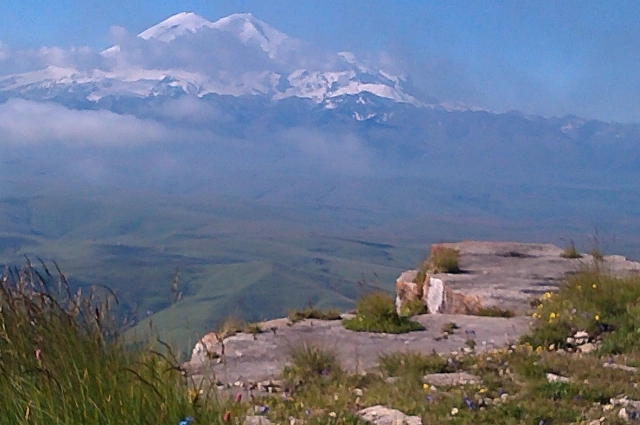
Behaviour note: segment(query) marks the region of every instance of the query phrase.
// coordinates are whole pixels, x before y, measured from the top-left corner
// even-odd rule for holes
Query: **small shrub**
[[[577,259],[582,258],[582,256],[577,250],[575,246],[575,244],[573,240],[571,240],[569,246],[565,247],[561,254],[559,255],[563,258],[570,259]]]
[[[457,273],[461,272],[459,265],[459,251],[455,249],[447,247],[435,246],[431,250],[430,258],[427,260],[431,270],[435,273]]]
[[[321,347],[308,342],[304,342],[291,346],[288,353],[289,365],[283,370],[283,376],[288,380],[296,380],[300,382],[305,382],[326,376],[339,375],[343,373],[343,369],[335,351],[331,349]]]
[[[338,320],[342,318],[339,311],[335,309],[322,310],[312,307],[308,307],[302,310],[291,310],[288,315],[288,319],[292,322],[295,323],[305,319],[333,320]]]
[[[392,318],[396,315],[394,299],[388,294],[384,292],[376,290],[367,294],[358,300],[356,304],[356,313],[362,315],[383,320]]]
[[[426,306],[423,300],[418,298],[413,300],[408,301],[402,304],[400,311],[400,316],[410,317],[426,313]]]
[[[391,296],[381,291],[375,291],[366,295],[359,300],[356,305],[356,315],[354,318],[342,320],[346,329],[354,331],[382,333],[403,333],[425,329],[422,325],[396,313],[394,301]]]
[[[429,258],[424,261],[419,270],[414,282],[420,284],[424,283],[428,274],[431,273],[459,273],[462,271],[459,266],[459,251],[453,248],[445,247],[438,245],[434,245],[431,249]]]

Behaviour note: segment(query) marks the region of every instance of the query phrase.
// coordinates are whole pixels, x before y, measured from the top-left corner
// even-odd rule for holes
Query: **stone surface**
[[[409,270],[402,273],[396,280],[396,311],[400,313],[402,306],[408,302],[421,299],[423,294],[423,284],[418,284],[413,281],[417,278],[418,270]]]
[[[480,378],[466,372],[456,372],[454,373],[436,373],[423,376],[422,381],[424,383],[436,386],[448,386],[471,385],[480,383]]]
[[[251,415],[247,416],[246,416],[244,422],[243,420],[243,425],[272,425],[272,422],[265,417],[261,416]]]
[[[197,361],[204,362],[208,360],[219,358],[222,354],[222,344],[219,342],[215,333],[211,332],[202,337],[200,341],[193,348],[191,357],[192,361]]]
[[[426,330],[397,335],[347,331],[340,321],[326,321],[307,319],[288,326],[286,322],[278,323],[277,332],[266,332],[255,336],[248,334],[239,334],[225,340],[226,353],[243,352],[242,356],[229,355],[222,361],[201,356],[195,356],[184,367],[197,384],[202,378],[211,381],[219,380],[223,383],[246,382],[252,381],[257,383],[277,379],[286,363],[290,348],[297,344],[306,342],[334,350],[345,368],[350,371],[376,371],[379,355],[396,352],[416,351],[427,354],[433,351],[443,354],[459,351],[464,347],[467,339],[474,338],[478,343],[476,351],[491,350],[499,348],[511,342],[515,342],[529,328],[529,317],[504,318],[482,317],[443,314],[435,315],[426,314],[414,317]],[[460,329],[446,339],[441,339],[443,325],[450,322],[456,323]]]
[[[426,298],[426,304],[428,312],[431,314],[444,313],[445,293],[445,288],[442,279],[435,278],[433,277],[429,277],[428,281],[424,283],[427,285]]]
[[[613,363],[604,363],[604,367],[614,368],[622,370],[629,372],[634,372],[632,373],[638,372],[639,369],[635,367]]]
[[[538,297],[548,291],[555,291],[560,283],[567,275],[593,263],[593,257],[586,254],[580,259],[566,259],[559,256],[564,249],[551,244],[536,244],[509,242],[487,242],[463,241],[465,242],[437,244],[441,246],[456,249],[460,252],[459,262],[463,273],[453,274],[435,274],[430,278],[441,280],[445,289],[471,297],[466,301],[481,300],[483,306],[496,306],[524,314],[529,308],[528,302],[531,297]],[[603,267],[617,275],[623,275],[640,271],[640,263],[626,260],[623,256],[604,256]],[[443,307],[438,308],[437,295],[439,290],[435,287],[434,301],[430,310],[447,312]],[[428,304],[429,288],[424,291],[426,304]],[[446,305],[447,292],[443,296]]]
[[[357,412],[357,415],[364,420],[376,425],[422,425],[422,421],[420,417],[416,416],[409,416],[398,410],[379,405],[375,405],[361,410]]]
[[[567,383],[570,381],[569,378],[558,375],[551,373],[546,373],[546,378],[549,383]]]

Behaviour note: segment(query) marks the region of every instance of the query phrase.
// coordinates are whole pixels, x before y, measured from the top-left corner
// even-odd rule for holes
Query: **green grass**
[[[343,320],[344,327],[349,330],[361,332],[388,333],[405,333],[413,331],[424,330],[423,326],[405,316],[401,316],[397,314],[393,298],[389,295],[381,291],[373,291],[360,298],[356,305],[356,313],[355,317]]]
[[[341,320],[341,314],[339,310],[335,309],[331,309],[323,310],[310,306],[303,309],[295,309],[290,311],[287,316],[290,321],[294,323],[298,322],[305,319],[334,320]]]
[[[575,244],[573,240],[571,240],[569,245],[565,247],[560,255],[562,258],[571,259],[577,259],[582,258],[582,256],[578,251],[575,246]]]
[[[457,273],[461,272],[459,264],[459,251],[453,248],[445,247],[436,245],[431,247],[431,253],[429,258],[426,262],[430,271],[434,273]]]
[[[177,361],[166,346],[164,350],[153,351],[141,346],[125,347],[114,318],[109,311],[114,299],[100,291],[90,291],[86,294],[69,292],[64,277],[51,275],[44,266],[38,270],[30,266],[7,271],[0,281],[0,366],[2,370],[0,377],[0,424],[129,424],[176,423],[186,416],[193,416],[200,423],[220,423],[226,405],[215,403],[213,397],[196,404],[190,394],[189,383],[183,378]],[[199,388],[204,395],[210,393],[210,388]]]
[[[561,347],[567,346],[566,339],[579,331],[586,331],[593,337],[602,338],[602,351],[614,354],[640,349],[640,340],[637,333],[640,328],[640,277],[635,275],[625,278],[615,277],[597,267],[571,275],[557,293],[546,293],[531,315],[536,320],[533,331],[525,340],[535,346],[547,346],[551,344]]]

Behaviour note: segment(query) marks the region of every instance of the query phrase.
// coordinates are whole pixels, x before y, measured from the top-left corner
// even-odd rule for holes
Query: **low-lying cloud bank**
[[[122,115],[104,110],[73,110],[57,104],[36,102],[18,99],[12,99],[0,105],[0,144],[23,145],[34,145],[54,143],[69,146],[125,146],[170,141],[171,133],[167,127],[156,121],[141,119],[131,115]]]

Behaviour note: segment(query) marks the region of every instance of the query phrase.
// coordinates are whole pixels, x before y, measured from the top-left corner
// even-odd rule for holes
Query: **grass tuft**
[[[291,310],[288,315],[288,319],[292,322],[295,323],[305,319],[333,320],[337,320],[341,319],[341,315],[339,311],[335,309],[322,310],[312,307],[307,307],[307,308],[300,310],[299,309]]]
[[[427,261],[430,270],[435,273],[460,273],[461,271],[459,264],[459,251],[453,248],[438,246],[437,245],[432,247],[429,259]]]
[[[582,256],[577,250],[575,246],[575,244],[573,240],[571,240],[569,245],[566,247],[564,249],[560,255],[562,258],[569,259],[577,259],[582,258]]]
[[[121,424],[177,423],[186,416],[192,416],[199,423],[220,423],[221,406],[209,399],[195,403],[176,357],[168,346],[159,340],[151,350],[144,345],[126,346],[116,319],[109,308],[118,301],[109,291],[93,288],[83,288],[75,292],[71,291],[64,276],[59,270],[54,275],[43,262],[39,270],[30,264],[23,267],[6,269],[0,277],[0,389],[1,396],[0,423],[69,424]],[[208,394],[210,390],[201,386],[202,394]]]
[[[373,291],[361,298],[356,305],[356,314],[354,318],[342,320],[346,329],[354,331],[381,333],[403,333],[425,329],[418,323],[396,313],[394,301],[391,296],[381,291]]]
[[[284,369],[283,376],[286,380],[301,382],[313,381],[320,378],[343,374],[343,369],[335,351],[331,349],[318,346],[312,343],[306,341],[291,346],[289,350],[289,365]]]

